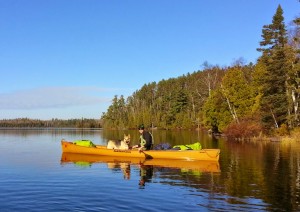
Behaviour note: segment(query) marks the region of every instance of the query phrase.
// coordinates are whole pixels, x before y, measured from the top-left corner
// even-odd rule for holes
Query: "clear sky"
[[[206,60],[209,64],[223,66],[230,65],[236,60],[242,57],[247,63],[256,61],[259,55],[256,50],[261,40],[261,32],[263,25],[270,24],[279,4],[283,7],[286,25],[299,14],[300,10],[299,0],[135,0],[0,0],[0,71],[1,75],[0,92],[0,119],[19,118],[24,117],[42,119],[58,118],[62,119],[77,118],[100,118],[101,114],[106,111],[115,95],[127,97],[146,83],[176,77],[202,69],[202,65]]]

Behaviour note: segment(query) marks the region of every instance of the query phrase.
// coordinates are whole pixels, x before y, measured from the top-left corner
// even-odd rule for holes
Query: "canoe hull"
[[[85,147],[73,144],[72,142],[62,141],[61,140],[62,152],[69,153],[77,153],[84,154],[99,155],[117,157],[129,157],[136,158],[159,159],[174,159],[192,161],[199,160],[218,161],[219,159],[220,149],[213,149],[191,150],[180,151],[172,150],[152,150],[140,152],[136,149],[124,150],[111,149],[107,149],[106,146],[102,146],[98,145],[95,147]]]

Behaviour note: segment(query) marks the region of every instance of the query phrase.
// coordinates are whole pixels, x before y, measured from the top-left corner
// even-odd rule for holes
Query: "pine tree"
[[[285,47],[287,44],[287,38],[285,26],[284,22],[283,11],[280,5],[279,5],[275,14],[273,17],[272,24],[264,26],[262,32],[262,37],[263,39],[260,43],[261,48],[257,50],[263,52],[259,62],[265,63],[266,70],[265,75],[261,78],[262,86],[261,109],[263,113],[263,122],[269,127],[273,125],[276,128],[280,127],[280,125],[286,122],[289,113],[288,108],[289,108],[287,94],[287,81],[288,65],[286,51]]]

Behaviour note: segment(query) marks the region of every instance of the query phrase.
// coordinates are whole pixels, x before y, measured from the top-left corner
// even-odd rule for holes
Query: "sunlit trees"
[[[264,75],[261,76],[262,89],[261,90],[262,94],[261,99],[261,109],[263,117],[262,118],[263,122],[269,127],[273,126],[276,128],[280,127],[280,125],[287,122],[287,117],[289,113],[288,95],[287,88],[287,74],[291,64],[288,63],[287,52],[286,53],[287,38],[286,29],[283,16],[283,11],[280,5],[279,5],[275,14],[273,17],[272,24],[267,25],[263,26],[262,35],[263,40],[260,43],[261,48],[257,50],[263,53],[259,60],[265,65],[265,70]]]
[[[289,36],[289,42],[288,40],[289,46],[287,47],[287,51],[289,58],[289,64],[291,64],[291,66],[288,72],[287,79],[288,91],[290,106],[289,123],[291,127],[294,127],[299,126],[300,122],[299,118],[299,114],[300,92],[300,18],[295,18],[295,20],[293,20],[292,25]]]
[[[223,131],[228,124],[232,122],[232,117],[228,108],[228,104],[226,102],[222,93],[221,89],[217,89],[213,91],[212,90],[211,94],[205,103],[203,107],[203,114],[204,112],[203,121],[204,125],[208,128],[212,130],[213,133],[218,133]]]
[[[166,129],[189,129],[203,126],[215,132],[234,131],[243,136],[249,136],[249,132],[256,135],[263,130],[267,131],[284,126],[291,128],[299,126],[300,80],[299,38],[300,32],[299,28],[300,22],[299,17],[294,20],[292,29],[288,38],[281,5],[279,5],[273,17],[271,24],[264,25],[262,29],[262,40],[258,49],[262,53],[256,64],[250,63],[245,65],[244,59],[240,59],[228,67],[211,66],[206,61],[203,65],[204,69],[175,78],[145,84],[125,101],[123,97],[115,97],[107,111],[102,117],[105,127],[114,128],[135,128],[138,124],[143,123],[148,127],[156,127]]]
[[[251,81],[247,80],[245,74],[240,66],[236,66],[227,70],[227,71],[222,81],[221,88],[222,93],[227,102],[228,108],[231,114],[234,121],[238,123],[240,117],[249,116],[254,110],[253,106],[255,105],[255,93],[254,88]]]
[[[119,99],[118,96],[115,96],[112,101],[112,103],[109,107],[106,113],[103,114],[102,119],[105,119],[104,126],[105,127],[110,127],[114,126],[116,128],[125,128],[125,125],[127,128],[128,120],[128,116],[127,109],[123,95],[121,95]]]
[[[229,68],[226,71],[219,88],[214,90],[211,95],[206,102],[204,106],[205,122],[206,126],[210,128],[215,132],[222,131],[232,122],[239,124],[241,119],[245,117],[249,117],[256,113],[258,101],[256,97],[257,95],[256,89],[253,83],[252,76],[253,69],[252,65],[244,66],[236,65]]]

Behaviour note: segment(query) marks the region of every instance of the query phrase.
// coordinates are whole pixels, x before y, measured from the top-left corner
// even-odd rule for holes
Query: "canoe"
[[[75,153],[86,154],[99,155],[116,157],[135,158],[159,159],[176,159],[190,161],[200,160],[207,161],[219,161],[220,149],[213,149],[191,150],[151,150],[139,152],[137,149],[122,150],[116,149],[107,149],[106,146],[100,145],[96,145],[92,147],[88,147],[77,145],[72,142],[67,141],[63,140],[61,142],[62,152],[67,153]]]
[[[179,160],[165,159],[151,159],[141,158],[131,157],[133,158],[125,157],[120,157],[106,156],[86,154],[68,153],[62,153],[61,160],[61,164],[70,163],[81,164],[88,163],[89,165],[95,163],[117,164],[125,163],[131,165],[138,165],[142,164],[148,166],[162,167],[180,169],[191,170],[203,172],[212,172],[216,173],[220,172],[220,167],[218,161],[198,161],[200,160],[194,161]]]

